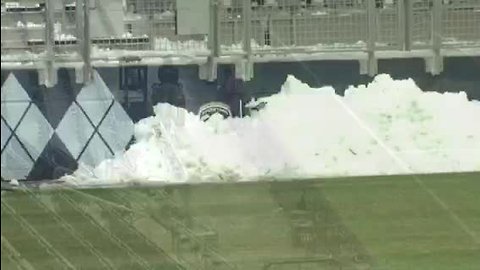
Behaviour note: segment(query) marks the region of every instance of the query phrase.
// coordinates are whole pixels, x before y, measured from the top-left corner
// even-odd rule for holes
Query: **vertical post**
[[[77,43],[79,47],[80,49],[82,45],[79,44],[83,43],[83,29],[84,25],[83,16],[83,4],[84,0],[76,0],[75,3],[75,13],[76,29],[76,33]],[[82,54],[81,50],[79,49],[78,53]]]
[[[155,17],[153,13],[149,12],[145,23],[148,24],[148,32],[150,44],[150,50],[156,50],[155,45],[157,36],[159,36],[157,32],[155,32],[159,30],[155,28]],[[175,30],[177,35],[178,33],[178,10],[175,10],[175,17],[174,15],[175,21]],[[133,33],[133,28],[131,32]],[[127,11],[128,7],[126,7]]]
[[[67,3],[64,1],[62,4],[62,21],[64,22],[68,22],[68,20],[66,14],[66,7]]]
[[[128,109],[130,108],[130,104],[129,99],[130,88],[127,86],[129,85],[127,85],[124,90],[125,90],[125,104]],[[126,72],[128,69],[128,67],[122,67],[122,68],[124,71],[124,73],[127,73],[125,77],[123,78],[126,78],[130,75]],[[135,90],[137,90],[136,88]],[[137,71],[138,73],[138,70]]]
[[[210,3],[210,26],[209,37],[208,42],[209,40],[209,46],[211,50],[212,54],[213,57],[217,57],[220,55],[219,34],[219,4],[218,0],[211,0]]]
[[[367,48],[369,52],[373,52],[375,49],[375,45],[377,32],[376,21],[376,10],[375,1],[370,0],[372,1],[366,1],[367,3],[367,31],[368,35]]]
[[[84,0],[83,11],[83,34],[82,51],[84,66],[84,83],[86,83],[90,81],[92,77],[91,62],[91,52],[90,47],[91,43],[90,34],[90,5],[89,0]]]
[[[441,55],[442,37],[442,13],[443,5],[441,1],[433,1],[432,28],[432,40],[433,56],[431,70],[431,74],[435,75],[439,74],[443,69],[443,59]]]
[[[210,54],[207,59],[207,62],[199,67],[199,77],[203,80],[214,81],[217,76],[217,59],[220,55],[219,34],[219,0],[209,0],[209,22],[208,41],[207,45],[210,50]]]
[[[84,38],[83,37],[83,30],[84,26],[83,15],[83,4],[84,0],[75,0],[75,21],[76,25],[75,32],[77,43],[76,48],[78,55],[80,55],[81,60],[83,61],[83,53],[82,51]],[[76,68],[75,71],[76,83],[82,83],[84,80],[84,68],[82,67],[80,68]]]
[[[52,3],[51,1],[53,0],[46,0],[45,4],[45,25],[46,23],[45,32],[45,39],[46,53],[49,61],[52,60],[53,54],[54,54],[53,50],[54,44],[54,24],[53,20],[54,14],[53,10],[54,8]]]
[[[296,39],[297,35],[297,28],[296,24],[295,13],[297,6],[293,6],[289,9],[291,9],[290,15],[291,21],[291,25],[290,40],[290,44],[288,45],[292,45],[295,46],[297,43]]]
[[[404,37],[405,43],[405,49],[406,51],[410,51],[412,46],[412,24],[414,16],[413,15],[413,6],[411,0],[404,0],[404,6],[405,22],[404,27],[405,39]]]
[[[237,44],[237,40],[238,26],[238,19],[234,19],[233,21],[232,28],[232,42],[233,44]]]
[[[368,61],[368,74],[372,76],[377,73],[377,62],[375,56],[376,45],[377,35],[377,12],[376,8],[375,1],[371,0],[367,2],[367,27],[368,39],[367,43]]]
[[[46,3],[45,10],[45,36],[46,58],[46,67],[44,81],[45,86],[50,87],[56,84],[56,76],[55,71],[53,65],[55,55],[54,54],[55,39],[54,34],[54,6],[51,0],[46,0],[45,5]]]
[[[398,45],[397,46],[398,50],[405,50],[406,43],[405,34],[406,29],[405,26],[406,15],[405,8],[404,0],[397,0],[396,2],[397,22],[398,30],[397,37],[397,41]]]
[[[235,70],[235,74],[236,78],[239,78],[243,80],[250,80],[252,76],[253,70],[253,65],[251,60],[252,52],[251,42],[252,38],[251,28],[252,20],[252,10],[251,1],[243,0],[242,5],[242,15],[243,29],[242,33],[243,41],[242,45],[243,49],[244,57],[239,63],[236,63]]]
[[[432,21],[433,19],[432,26],[432,38],[433,50],[436,51],[440,51],[442,41],[441,36],[442,38],[442,5],[441,1],[433,1],[433,12]]]
[[[273,23],[272,14],[269,13],[267,16],[267,23],[266,25],[267,29],[266,28],[265,44],[263,45],[273,46],[272,43],[272,39]]]
[[[251,43],[251,11],[252,13],[251,5],[251,1],[246,1],[244,0],[243,3],[242,11],[243,23],[243,49],[245,54],[247,58],[250,58],[252,52]]]

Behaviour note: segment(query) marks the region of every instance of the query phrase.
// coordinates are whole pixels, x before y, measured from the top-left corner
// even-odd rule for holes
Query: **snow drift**
[[[388,75],[379,75],[370,84],[349,88],[343,96],[336,95],[332,87],[312,88],[289,75],[279,93],[253,102],[267,102],[265,108],[248,117],[223,119],[213,117],[206,123],[199,120],[198,116],[166,104],[160,104],[155,107],[156,116],[141,120],[135,127],[136,142],[125,152],[92,168],[81,167],[74,175],[65,177],[67,181],[79,184],[104,183],[116,183],[137,181],[187,182],[256,180],[264,178],[346,176],[480,171],[480,102],[469,101],[465,93],[450,93],[424,92],[411,80],[394,80]]]

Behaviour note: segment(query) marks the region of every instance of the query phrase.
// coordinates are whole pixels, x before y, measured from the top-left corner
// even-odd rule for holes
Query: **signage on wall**
[[[227,104],[220,102],[210,102],[200,107],[199,112],[200,120],[205,121],[209,120],[212,115],[217,114],[218,114],[224,117],[222,118],[227,118],[231,116],[232,114],[230,108]]]

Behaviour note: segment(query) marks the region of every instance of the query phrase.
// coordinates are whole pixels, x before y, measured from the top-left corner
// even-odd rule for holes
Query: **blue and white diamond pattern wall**
[[[4,179],[25,179],[28,175],[34,164],[34,163],[25,151],[15,136],[12,136],[9,142],[5,147],[2,152],[1,157],[1,177]]]
[[[27,151],[34,160],[36,160],[43,150],[53,134],[53,130],[48,122],[40,111],[36,105],[32,104],[25,115],[23,119],[18,126],[15,132],[20,140],[24,145]]]
[[[8,179],[14,178],[19,179],[25,179],[40,154],[43,150],[53,134],[53,129],[35,104],[32,103],[30,98],[24,89],[12,73],[10,74],[2,87],[1,103],[2,127],[2,143],[1,164],[2,170],[1,174],[3,178]]]
[[[1,150],[3,151],[4,148],[8,138],[11,136],[11,132],[9,128],[5,123],[3,119],[1,119]]]
[[[96,132],[91,140],[85,150],[80,157],[79,162],[87,165],[93,167],[99,165],[102,161],[107,159],[113,157],[113,156],[110,150],[102,140]]]
[[[132,138],[134,131],[134,125],[132,121],[128,115],[119,103],[115,102],[99,128],[99,131],[102,136],[108,143],[113,152],[116,153],[122,151]]]
[[[29,106],[30,102],[6,102],[2,101],[1,106],[1,114],[3,118],[4,118],[6,122],[12,129],[16,127],[20,120],[22,116],[26,111],[26,110]]]
[[[103,80],[97,72],[93,72],[93,78],[92,83],[87,85],[82,88],[76,99],[78,103],[84,110],[95,126],[97,126],[108,109],[114,99],[114,97],[109,89],[106,85]]]
[[[57,128],[56,131],[57,134],[62,141],[67,149],[75,159],[78,159],[80,154],[82,150],[88,142],[89,139],[94,131],[94,127],[90,123],[81,109],[78,105],[74,102],[69,108],[62,119]]]
[[[1,101],[4,102],[27,102],[31,101],[30,97],[28,95],[25,90],[14,75],[14,74],[11,73],[7,78],[2,86],[1,91]]]
[[[10,74],[4,83],[1,88],[1,113],[2,117],[11,128],[15,128],[23,114],[24,114],[31,101],[30,97],[28,95],[25,90],[13,74]]]
[[[126,112],[116,100],[98,73],[94,71],[92,82],[82,88],[75,101],[70,107],[57,128],[57,133],[74,158],[80,162],[90,166],[96,166],[102,161],[113,156],[114,153],[124,150],[133,135],[134,130],[134,126],[132,121]]]
[[[123,151],[133,136],[134,130],[134,124],[128,115],[112,94],[99,74],[95,70],[92,82],[82,88],[74,101],[65,113],[55,131],[14,75],[10,74],[2,86],[1,101],[1,130],[1,140],[2,152],[1,157],[2,179],[25,179],[43,163],[41,162],[53,147],[48,143],[55,132],[58,136],[72,156],[78,162],[91,166],[97,166],[103,160],[113,157],[115,153]],[[48,106],[55,106],[54,102],[43,105]]]

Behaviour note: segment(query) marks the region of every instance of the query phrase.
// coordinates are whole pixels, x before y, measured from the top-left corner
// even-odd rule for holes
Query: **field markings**
[[[86,240],[74,229],[70,223],[69,223],[56,212],[55,209],[49,207],[36,195],[31,192],[27,191],[47,212],[50,212],[53,217],[60,225],[62,227],[73,236],[73,238],[77,241],[94,255],[102,263],[105,268],[112,269],[117,269],[113,265],[112,261],[105,257],[98,249],[93,246],[93,244]]]
[[[34,270],[35,268],[24,258],[21,255],[7,239],[2,233],[1,238],[2,251],[4,251],[3,248],[5,248],[9,254],[7,256],[13,261],[22,269],[30,270]],[[4,252],[1,253],[4,254]]]
[[[357,123],[359,126],[369,133],[369,134],[386,152],[400,167],[407,174],[411,176],[414,180],[437,204],[440,208],[444,210],[464,233],[467,234],[476,245],[480,245],[480,239],[478,235],[453,211],[451,209],[446,202],[441,199],[438,195],[421,180],[409,166],[408,164],[395,154],[395,152],[389,148],[363,120],[343,101],[337,96],[335,96],[335,99],[348,113]]]
[[[165,250],[154,241],[147,238],[147,236],[134,225],[125,220],[125,218],[121,217],[116,210],[112,209],[112,212],[127,225],[132,232],[138,235],[148,243],[164,254],[168,258],[179,265],[184,265],[185,263],[179,257],[174,254],[171,254]],[[132,210],[134,214],[139,214],[150,221],[160,226],[164,229],[168,231],[170,230],[163,224],[157,220],[149,214],[147,212],[144,207],[132,204]],[[115,191],[112,193],[117,199],[129,201],[128,195],[127,197],[124,192]],[[163,199],[169,200],[164,197]],[[121,194],[123,193],[123,197]]]
[[[145,260],[137,253],[127,244],[98,222],[88,211],[81,208],[77,205],[75,201],[65,194],[59,195],[66,201],[78,212],[105,235],[117,246],[123,250],[131,257],[135,260],[137,264],[141,265],[145,269],[152,269],[151,265]]]
[[[150,215],[146,213],[143,209],[137,207],[133,208],[130,208],[123,204],[118,203],[80,191],[76,189],[65,189],[63,190],[71,191],[85,197],[92,199],[101,208],[110,213],[120,220],[127,227],[129,231],[133,233],[140,238],[157,251],[162,254],[183,269],[185,264],[177,258],[174,254],[171,254],[165,250],[154,241],[150,239],[135,226],[123,217],[121,215],[118,211],[122,210],[138,216],[146,218],[158,224],[155,220],[151,219]],[[79,211],[84,217],[88,219],[102,230],[108,230],[96,221],[96,218],[87,210],[81,209],[73,198],[65,193],[61,193],[62,198]],[[118,192],[112,189],[108,191],[120,199],[125,199],[118,195]],[[119,239],[120,242],[124,243],[124,242]],[[109,236],[112,233],[108,232]],[[164,228],[160,223],[159,225]],[[106,206],[111,206],[107,208]]]
[[[46,240],[29,222],[15,211],[7,202],[2,199],[1,203],[5,210],[11,214],[11,216],[35,238],[36,238],[41,245],[45,248],[48,253],[54,256],[54,257],[59,263],[64,264],[67,269],[71,269],[76,270],[77,268],[65,257]]]
[[[197,263],[189,261],[182,257],[176,254],[168,252],[165,250],[154,241],[149,239],[144,233],[133,224],[129,224],[124,218],[120,217],[123,221],[127,223],[135,233],[140,234],[140,237],[144,238],[147,242],[159,248],[166,256],[177,264],[183,269],[187,269],[188,264],[189,266],[195,268]],[[134,213],[138,213],[149,221],[159,225],[165,230],[171,233],[172,228],[168,228],[165,224],[147,212],[144,205],[137,203],[135,204],[131,203],[131,206],[134,211]],[[220,254],[210,247],[209,248],[205,247],[209,254],[219,260],[231,269],[235,268]],[[118,199],[131,202],[129,195],[133,194],[133,191],[131,190],[127,192],[123,190],[121,191],[117,191],[110,193]],[[178,204],[174,201],[166,194],[164,192],[160,193],[156,193],[161,195],[163,200],[166,200],[167,202],[178,206]],[[181,228],[186,229],[186,233],[191,236],[194,233],[188,229],[185,224],[179,221],[176,221],[172,220],[177,226],[183,227]],[[139,196],[134,194],[134,198],[135,197]]]

